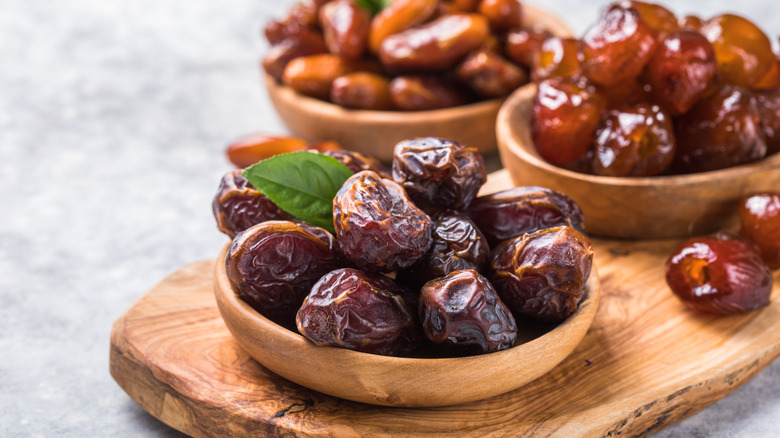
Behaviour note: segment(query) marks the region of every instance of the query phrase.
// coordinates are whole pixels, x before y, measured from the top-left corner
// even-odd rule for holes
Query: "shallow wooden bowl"
[[[383,161],[391,161],[394,145],[400,141],[418,137],[435,136],[453,139],[476,148],[485,154],[496,150],[495,120],[503,99],[495,99],[452,108],[415,112],[351,110],[320,100],[301,95],[290,88],[280,84],[266,74],[265,81],[269,96],[282,121],[294,133],[310,140],[330,140],[338,142],[342,147],[373,156]],[[527,25],[540,25],[559,36],[571,36],[571,30],[555,16],[524,4],[524,19]]]
[[[459,358],[399,358],[362,353],[333,347],[318,347],[297,333],[287,330],[260,315],[235,294],[226,276],[224,262],[227,245],[217,259],[215,274],[215,291],[217,306],[228,329],[240,345],[259,363],[280,376],[310,389],[341,398],[375,405],[421,407],[453,405],[492,397],[517,388],[545,374],[570,354],[583,338],[592,322],[598,306],[600,286],[595,267],[586,286],[586,294],[575,313],[558,326],[531,340],[504,351],[483,355]]]
[[[593,176],[570,171],[551,165],[539,156],[531,138],[530,127],[533,100],[537,90],[536,84],[529,84],[519,89],[508,98],[499,113],[496,127],[500,156],[514,183],[519,186],[532,185],[548,187],[571,196],[582,208],[585,219],[585,229],[590,234],[623,238],[660,238],[683,237],[711,232],[729,226],[735,219],[739,199],[747,194],[780,189],[780,153],[758,162],[723,170],[688,175],[656,177],[626,178]]]

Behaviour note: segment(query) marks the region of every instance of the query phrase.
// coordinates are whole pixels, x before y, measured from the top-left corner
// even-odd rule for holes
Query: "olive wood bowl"
[[[225,246],[217,260],[215,274],[215,292],[217,305],[227,327],[239,344],[258,362],[281,377],[313,390],[341,398],[375,405],[417,407],[445,406],[484,399],[513,390],[545,374],[570,354],[583,338],[592,322],[598,306],[600,287],[598,276],[594,268],[586,285],[585,294],[576,311],[562,323],[536,338],[499,352],[475,356],[454,358],[412,358],[383,356],[324,346],[317,346],[299,334],[275,324],[258,313],[236,295],[226,275],[224,260],[229,246]]]
[[[754,163],[721,170],[685,175],[628,178],[595,176],[562,169],[547,162],[538,154],[532,140],[530,125],[533,101],[537,91],[536,84],[529,84],[513,92],[499,111],[496,127],[500,156],[515,185],[522,186],[528,185],[543,186],[562,192],[573,198],[581,206],[585,220],[585,230],[590,234],[622,238],[676,238],[702,234],[732,226],[735,220],[739,199],[746,195],[763,191],[777,191],[780,187],[780,154],[776,154]]]
[[[496,148],[495,127],[496,116],[504,99],[496,99],[450,108],[416,112],[353,110],[299,94],[289,87],[278,83],[270,76],[264,75],[268,94],[282,121],[295,134],[313,141],[336,141],[344,148],[373,156],[385,162],[391,161],[394,145],[400,141],[412,138],[434,136],[449,138],[476,148],[482,153],[494,152]],[[559,36],[570,37],[571,32],[566,25],[553,15],[524,4],[523,15],[526,25],[539,25]]]

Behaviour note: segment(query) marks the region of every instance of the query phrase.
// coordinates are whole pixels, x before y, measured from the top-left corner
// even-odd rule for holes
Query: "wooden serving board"
[[[595,259],[602,281],[601,303],[592,328],[574,352],[551,372],[524,387],[487,400],[455,406],[436,408],[387,408],[345,401],[311,391],[278,377],[251,359],[231,337],[217,310],[213,292],[213,260],[187,264],[145,294],[116,321],[111,335],[110,370],[118,384],[150,414],[176,429],[193,436],[382,436],[447,434],[465,436],[646,436],[697,412],[736,389],[773,361],[780,353],[780,274],[775,273],[772,301],[769,307],[743,315],[724,317],[701,315],[685,308],[669,291],[664,280],[664,262],[680,241],[621,241],[594,239]],[[504,173],[497,173],[488,184],[496,191],[510,184]]]

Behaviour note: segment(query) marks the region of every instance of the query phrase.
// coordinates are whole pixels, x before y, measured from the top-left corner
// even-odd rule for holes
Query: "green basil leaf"
[[[283,210],[308,223],[334,232],[332,207],[334,197],[343,184],[353,173],[349,168],[332,157],[313,152],[301,151],[277,155],[261,161],[245,169],[242,174],[249,182]]]
[[[354,2],[368,11],[373,15],[377,14],[379,12],[390,4],[394,0],[353,0]]]

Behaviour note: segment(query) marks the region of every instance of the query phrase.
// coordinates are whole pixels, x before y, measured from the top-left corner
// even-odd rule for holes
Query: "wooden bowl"
[[[492,397],[517,388],[543,375],[567,357],[581,341],[591,324],[597,309],[601,285],[594,267],[586,286],[586,294],[575,313],[555,328],[531,340],[504,351],[471,357],[423,359],[381,356],[332,347],[318,347],[299,334],[283,328],[260,315],[236,295],[227,279],[224,263],[227,245],[217,259],[215,274],[215,292],[217,304],[226,326],[241,346],[257,361],[271,371],[291,381],[311,389],[340,398],[377,405],[392,406],[423,407],[453,405]]]
[[[514,183],[519,186],[532,185],[547,187],[567,194],[581,206],[585,219],[585,229],[590,234],[623,238],[669,238],[703,234],[727,227],[733,223],[739,199],[748,194],[763,191],[777,191],[780,186],[780,153],[758,162],[722,170],[686,175],[632,178],[624,177],[603,177],[583,174],[563,169],[548,163],[538,154],[531,138],[530,128],[533,100],[537,91],[536,84],[529,84],[515,91],[506,101],[499,113],[496,127],[500,156]]]
[[[434,136],[450,138],[476,148],[485,154],[496,150],[495,120],[503,99],[495,99],[457,107],[436,110],[413,112],[353,110],[299,94],[289,87],[280,84],[266,74],[265,81],[269,96],[282,121],[294,134],[316,141],[332,140],[338,142],[344,148],[373,156],[385,162],[391,161],[394,145],[400,141],[417,137]],[[524,20],[529,25],[540,25],[559,36],[571,36],[570,29],[555,16],[524,4]]]

